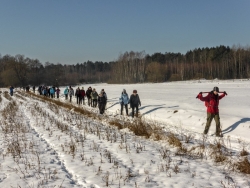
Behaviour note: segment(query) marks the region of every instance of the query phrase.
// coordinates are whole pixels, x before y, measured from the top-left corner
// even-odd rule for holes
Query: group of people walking
[[[96,88],[89,87],[85,93],[84,87],[78,87],[75,92],[73,88],[70,86],[65,88],[64,92],[65,100],[68,100],[68,96],[71,103],[72,101],[72,97],[75,96],[77,104],[81,104],[85,105],[85,98],[87,98],[87,102],[88,106],[96,108],[98,106],[100,114],[104,113],[107,103],[107,95],[103,88],[98,95]],[[207,120],[204,132],[202,133],[206,134],[208,133],[212,120],[215,119],[216,125],[216,136],[222,136],[221,131],[220,123],[219,108],[219,101],[228,94],[224,91],[225,92],[219,92],[219,87],[214,87],[211,92],[200,92],[197,97],[199,99],[204,102],[207,109]],[[120,110],[120,114],[123,115],[124,107],[127,116],[129,116],[128,109],[128,104],[132,110],[131,116],[134,118],[134,116],[138,117],[139,107],[141,103],[139,95],[137,94],[137,90],[133,90],[133,92],[129,97],[125,89],[123,89],[120,97],[119,102],[121,106]],[[55,98],[55,95],[58,99],[60,95],[60,90],[58,86],[57,88],[54,86],[50,87],[42,86],[38,86],[38,92],[42,95],[48,97]],[[14,87],[10,85],[10,95],[13,96]],[[209,93],[204,98],[202,95],[203,93]],[[28,93],[29,90],[28,85],[25,89]],[[33,86],[33,90],[35,93],[35,86]],[[219,93],[223,93],[220,96]]]

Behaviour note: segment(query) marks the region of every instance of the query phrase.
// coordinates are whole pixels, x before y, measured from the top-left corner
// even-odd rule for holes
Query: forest
[[[116,60],[111,62],[106,62],[98,61],[94,62],[90,61],[71,65],[65,64],[63,65],[59,63],[55,64],[48,62],[42,63],[37,59],[32,59],[19,54],[14,56],[8,55],[0,56],[0,87],[6,87],[10,86],[19,87],[23,87],[29,85],[33,86],[44,85],[53,85],[57,86],[74,85],[86,83],[118,83],[116,84],[129,83],[160,82],[189,80],[194,79],[238,79],[250,77],[250,47],[234,46],[230,47],[221,45],[216,47],[196,48],[186,52],[186,54],[166,52],[167,53],[155,53],[151,55],[145,53],[145,51],[137,52],[131,51],[120,54]]]

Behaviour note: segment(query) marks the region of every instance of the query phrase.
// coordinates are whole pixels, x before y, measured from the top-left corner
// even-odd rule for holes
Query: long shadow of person
[[[154,106],[159,106],[159,107],[154,108],[148,111],[143,113],[142,115],[145,115],[150,113],[159,109],[166,108],[171,108],[180,107],[178,106],[173,106],[165,107],[161,107],[164,105],[156,105]],[[140,110],[143,108],[138,109]]]
[[[237,128],[241,123],[246,123],[244,122],[250,121],[250,118],[242,118],[242,119],[236,122],[235,123],[224,130],[221,132],[224,134],[231,132]]]
[[[106,109],[106,110],[120,103],[118,102],[114,103],[112,105],[107,108]]]

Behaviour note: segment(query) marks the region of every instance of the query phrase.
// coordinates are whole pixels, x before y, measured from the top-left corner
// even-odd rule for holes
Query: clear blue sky
[[[243,46],[249,45],[250,41],[250,0],[135,0],[0,0],[0,53],[2,56],[7,54],[12,55],[21,54],[34,59],[37,58],[43,63],[47,61],[52,63],[73,64],[84,62],[88,60],[95,61],[109,61],[116,60],[120,53],[128,51],[144,51],[151,55],[156,52],[178,52],[185,53],[189,50],[200,47],[214,47],[220,45],[230,46],[239,44]]]

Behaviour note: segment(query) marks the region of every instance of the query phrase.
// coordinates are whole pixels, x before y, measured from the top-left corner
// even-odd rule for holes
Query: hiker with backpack
[[[136,108],[136,117],[138,117],[138,114],[139,106],[141,106],[141,102],[138,93],[137,95],[137,90],[133,90],[133,93],[130,97],[130,101],[129,99],[130,103],[130,107],[132,108],[132,119],[134,116],[134,111]]]
[[[222,136],[221,131],[220,125],[219,108],[218,109],[219,104],[219,100],[226,96],[227,94],[224,90],[223,94],[219,95],[219,89],[218,87],[214,87],[212,91],[208,93],[208,95],[204,97],[202,95],[203,92],[200,92],[197,97],[200,100],[205,102],[205,106],[207,107],[207,121],[206,126],[204,132],[204,134],[207,134],[209,130],[212,120],[215,119],[216,125],[216,133],[215,133],[218,137]]]
[[[120,96],[119,101],[121,105],[121,115],[123,115],[123,109],[125,106],[126,112],[127,117],[128,115],[128,111],[129,97],[125,89],[124,88],[121,94],[121,98]]]

